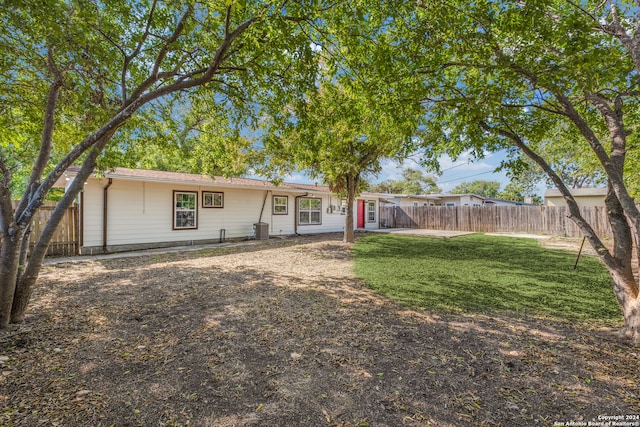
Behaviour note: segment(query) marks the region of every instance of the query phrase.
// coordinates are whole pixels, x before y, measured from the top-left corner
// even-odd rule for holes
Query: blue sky
[[[505,153],[487,153],[483,159],[474,160],[470,153],[463,153],[459,158],[454,160],[447,156],[441,157],[439,162],[442,173],[437,178],[437,183],[444,193],[450,192],[454,187],[463,182],[470,182],[476,180],[484,180],[497,181],[501,183],[501,189],[510,182],[505,172],[493,172],[505,157]],[[418,169],[428,174],[430,172],[418,164],[415,160],[407,159],[400,166],[396,161],[389,160],[383,161],[383,170],[371,183],[376,183],[387,180],[402,180],[402,170],[407,168]],[[297,173],[284,177],[284,181],[296,183],[314,183],[309,177],[302,173]]]

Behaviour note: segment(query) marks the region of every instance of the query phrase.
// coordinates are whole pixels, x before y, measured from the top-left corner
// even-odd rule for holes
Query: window
[[[376,220],[376,202],[374,201],[368,201],[367,204],[367,221],[370,222],[375,222]]]
[[[203,208],[223,208],[224,204],[224,193],[220,192],[206,192],[202,191],[202,204]]]
[[[347,200],[345,199],[341,199],[340,204],[340,213],[341,215],[345,215],[347,210]]]
[[[416,207],[418,207],[418,202],[413,202],[413,206]]]
[[[175,191],[173,193],[173,210],[174,216],[173,225],[173,229],[197,229],[197,192]]]
[[[287,215],[288,213],[288,196],[273,196],[273,214],[276,215]]]
[[[300,198],[298,204],[298,225],[317,225],[321,224],[321,199],[313,198]]]

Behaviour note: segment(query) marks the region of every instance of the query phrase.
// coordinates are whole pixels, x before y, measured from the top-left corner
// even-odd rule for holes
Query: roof
[[[463,194],[431,194],[421,195],[399,194],[385,194],[387,197],[394,198],[424,199],[425,200],[441,200],[447,198],[457,198],[466,196],[470,197],[474,197],[482,200],[484,198],[475,194],[468,193]]]
[[[575,197],[606,196],[608,190],[605,186],[600,188],[578,188],[569,190],[571,194]],[[563,197],[559,190],[550,190],[545,191],[545,197]]]
[[[421,195],[401,194],[385,193],[381,193],[384,197],[393,198],[405,198],[416,199],[433,200],[438,199],[438,195]]]
[[[519,201],[510,200],[498,198],[485,198],[484,200],[485,204],[502,203],[506,203],[519,206],[538,206],[535,204],[531,203],[527,203]]]
[[[283,183],[276,185],[268,181],[264,180],[246,178],[232,177],[227,178],[218,176],[214,177],[198,174],[139,169],[133,169],[118,167],[114,169],[106,171],[103,176],[107,178],[141,181],[163,182],[180,184],[211,185],[222,187],[249,188],[259,188],[275,190],[276,189],[284,189],[295,192],[306,192],[311,191],[321,193],[331,193],[329,187],[325,186],[309,184]],[[74,175],[81,169],[77,166],[73,166],[68,169],[69,174]]]
[[[481,196],[476,194],[470,193],[455,193],[453,194],[433,194],[432,196],[440,198],[440,199],[445,198],[466,197],[472,197],[477,198],[482,200],[485,198]]]

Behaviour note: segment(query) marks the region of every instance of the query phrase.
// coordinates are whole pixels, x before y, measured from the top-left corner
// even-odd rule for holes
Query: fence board
[[[381,206],[380,211],[380,222],[382,227],[391,228],[412,228],[442,230],[451,230],[481,232],[510,232],[551,235],[574,237],[582,237],[582,233],[574,222],[570,219],[567,207],[545,206],[459,206],[451,207],[441,206],[393,207]],[[606,238],[613,238],[612,231],[607,219],[606,207],[580,207],[581,213],[586,221],[590,224],[599,236]]]
[[[47,256],[71,256],[79,254],[79,223],[78,206],[75,204],[69,208],[58,226],[50,243],[48,249]],[[56,206],[56,202],[45,202],[39,209],[36,214],[33,222],[29,245],[29,249],[32,250],[43,231]],[[18,202],[13,201],[13,208],[15,208]]]

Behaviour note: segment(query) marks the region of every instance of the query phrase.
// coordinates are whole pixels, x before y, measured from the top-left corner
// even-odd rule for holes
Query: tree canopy
[[[498,181],[480,180],[474,180],[476,181],[463,182],[455,186],[451,191],[452,194],[475,194],[480,196],[489,198],[493,198],[497,197],[500,190],[501,185]]]
[[[402,170],[402,179],[398,180],[387,180],[374,185],[370,186],[369,190],[374,192],[385,193],[420,195],[435,193],[440,193],[441,189],[437,185],[437,180],[434,176],[426,175],[420,170],[409,168]]]
[[[321,178],[333,191],[347,199],[347,212],[345,218],[345,242],[353,242],[353,202],[361,190],[365,178],[381,171],[381,160],[389,158],[404,158],[414,147],[419,117],[418,113],[419,103],[398,105],[392,104],[381,105],[370,100],[368,91],[357,82],[350,82],[349,86],[331,81],[323,81],[317,94],[291,112],[286,130],[279,132],[270,131],[260,151],[269,157],[268,173],[294,168],[308,170],[311,176]]]
[[[318,60],[312,43],[318,33],[315,24],[321,14],[339,14],[332,3],[319,1],[258,1],[224,2],[203,0],[122,2],[114,1],[101,2],[48,0],[2,3],[3,32],[0,36],[0,95],[2,100],[0,122],[4,130],[0,139],[0,233],[2,240],[0,256],[0,327],[21,321],[50,239],[65,210],[73,201],[89,175],[96,169],[135,162],[145,150],[157,150],[159,164],[172,162],[171,150],[189,149],[187,144],[197,135],[226,135],[240,141],[239,128],[256,126],[263,115],[313,91]],[[56,181],[74,163],[80,165],[80,171],[71,183],[28,257],[27,244],[33,216]],[[12,204],[13,197],[20,198],[15,209]]]
[[[625,1],[580,2],[545,0],[533,2],[510,1],[496,2],[486,0],[472,3],[453,0],[444,7],[437,1],[419,1],[413,20],[408,21],[409,32],[419,35],[407,39],[404,49],[405,55],[423,61],[413,75],[424,86],[423,97],[429,118],[427,131],[429,152],[433,157],[446,152],[454,157],[467,149],[481,156],[483,152],[507,149],[513,154],[504,166],[518,171],[519,166],[518,153],[524,154],[540,167],[565,198],[572,217],[612,275],[615,291],[625,316],[623,333],[640,342],[640,304],[637,281],[631,272],[633,242],[640,242],[640,214],[629,189],[637,179],[637,167],[638,77],[640,70],[640,22],[637,5]],[[594,164],[593,173],[602,174],[609,184],[608,217],[616,236],[614,248],[610,251],[582,215],[569,190],[571,185],[554,165],[552,153],[568,154],[571,162],[579,165]],[[564,135],[562,145],[558,146],[557,133],[560,129]]]

